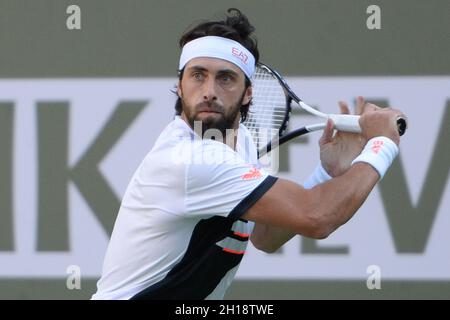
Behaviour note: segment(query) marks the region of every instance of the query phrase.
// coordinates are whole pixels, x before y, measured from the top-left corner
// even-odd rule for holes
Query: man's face
[[[182,79],[178,85],[178,94],[181,98],[183,111],[181,117],[185,120],[194,128],[194,121],[202,121],[202,134],[208,129],[212,128],[220,130],[225,138],[225,129],[238,129],[240,114],[240,108],[243,104],[247,104],[251,98],[251,87],[245,89],[245,75],[237,66],[230,62],[221,59],[213,58],[203,58],[199,57],[193,59],[186,64]]]

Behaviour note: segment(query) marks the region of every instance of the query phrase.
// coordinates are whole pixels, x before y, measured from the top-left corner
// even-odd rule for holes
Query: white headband
[[[182,70],[191,59],[199,57],[207,57],[223,59],[232,63],[239,67],[250,80],[255,70],[255,57],[243,46],[240,43],[230,39],[216,36],[205,36],[191,41],[184,45],[181,54],[179,64],[179,70]]]

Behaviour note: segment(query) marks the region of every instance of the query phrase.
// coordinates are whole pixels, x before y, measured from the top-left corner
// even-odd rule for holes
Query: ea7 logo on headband
[[[245,53],[241,51],[237,48],[236,47],[232,47],[232,54],[238,58],[246,64],[247,64],[248,57]]]

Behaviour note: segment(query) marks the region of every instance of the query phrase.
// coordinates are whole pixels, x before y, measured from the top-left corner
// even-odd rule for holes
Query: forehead
[[[216,72],[226,70],[231,70],[240,75],[244,76],[243,71],[237,66],[229,61],[218,58],[204,57],[198,57],[191,60],[186,64],[185,68],[186,70],[190,68],[196,67],[200,67],[207,70],[211,72]]]

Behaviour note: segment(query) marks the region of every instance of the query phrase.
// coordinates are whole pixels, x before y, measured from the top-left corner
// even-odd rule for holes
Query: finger
[[[330,119],[328,119],[326,125],[325,130],[324,128],[323,134],[320,140],[320,144],[322,145],[332,141],[334,125],[333,121]]]
[[[406,118],[406,115],[401,111],[397,109],[391,108],[381,108],[383,109],[379,110],[380,112],[392,114],[394,116],[398,118],[399,117]]]
[[[383,108],[381,111],[385,113],[389,113],[392,114],[392,117],[395,122],[396,126],[398,126],[398,119],[402,118],[406,123],[406,129],[408,125],[408,120],[406,115],[401,111],[397,109],[389,108]]]
[[[364,113],[371,112],[383,109],[379,107],[374,104],[370,103],[366,103],[368,102],[364,103],[362,114]]]
[[[339,101],[338,103],[340,108],[341,114],[350,114],[350,111],[348,106],[347,103],[343,102],[344,101]]]
[[[363,112],[364,106],[366,102],[362,96],[359,96],[357,97],[355,114],[357,115],[361,115]]]

